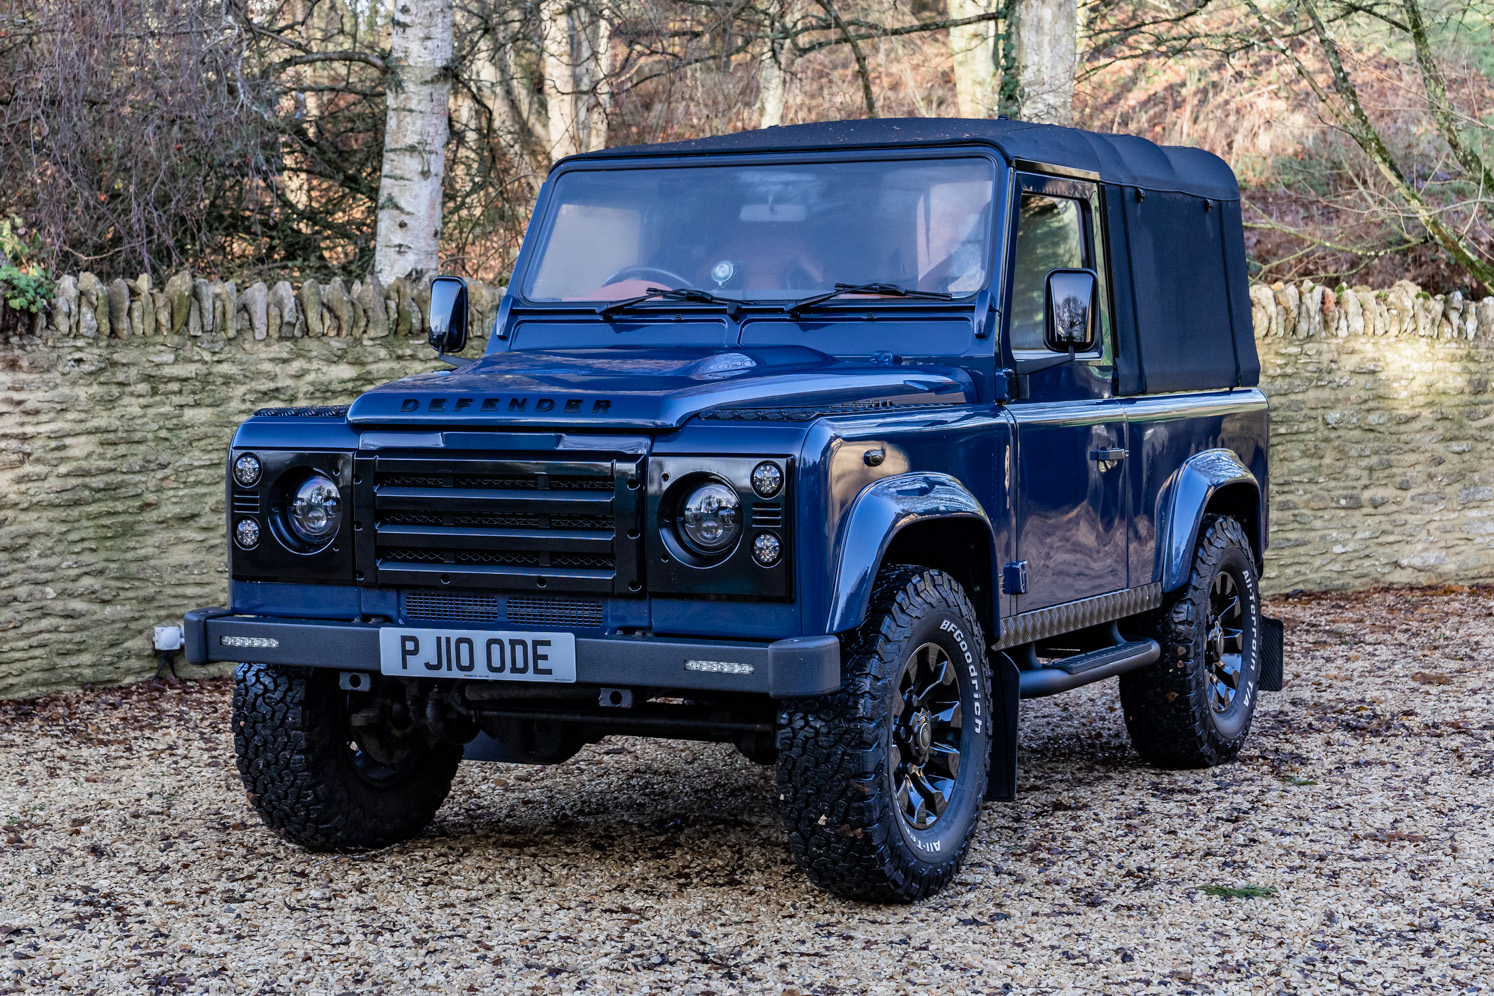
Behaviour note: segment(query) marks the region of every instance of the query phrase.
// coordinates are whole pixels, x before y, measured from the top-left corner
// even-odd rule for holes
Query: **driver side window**
[[[1073,199],[1025,192],[1021,197],[1015,239],[1010,310],[1011,347],[1015,351],[1045,349],[1044,332],[1046,277],[1055,268],[1081,268],[1093,265],[1088,257],[1081,203]]]

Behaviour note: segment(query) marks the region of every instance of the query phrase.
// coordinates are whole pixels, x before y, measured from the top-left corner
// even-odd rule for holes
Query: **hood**
[[[347,417],[354,426],[674,428],[705,409],[820,406],[855,402],[958,403],[975,399],[969,376],[957,367],[902,366],[838,359],[804,346],[776,346],[742,349],[609,347],[562,350],[521,350],[496,353],[456,369],[412,376],[371,390],[353,402]]]

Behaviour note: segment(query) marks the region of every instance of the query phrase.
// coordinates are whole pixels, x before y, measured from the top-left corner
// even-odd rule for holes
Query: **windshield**
[[[969,294],[985,284],[989,259],[994,163],[975,156],[912,161],[812,162],[790,165],[716,165],[569,171],[556,179],[546,230],[540,233],[538,254],[522,292],[532,301],[616,301],[643,294],[650,288],[694,288],[737,300],[794,300],[844,284],[888,283],[911,290]]]

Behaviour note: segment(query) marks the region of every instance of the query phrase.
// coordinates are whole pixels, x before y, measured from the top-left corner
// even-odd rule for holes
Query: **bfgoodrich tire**
[[[1261,669],[1261,617],[1256,565],[1246,533],[1235,519],[1211,515],[1203,519],[1187,584],[1166,599],[1152,618],[1153,634],[1161,646],[1161,656],[1152,666],[1121,676],[1120,689],[1126,724],[1134,746],[1145,759],[1164,768],[1195,768],[1217,765],[1237,756],[1247,737],[1258,695]]]
[[[356,734],[350,722],[350,694],[339,690],[336,673],[244,663],[237,668],[233,708],[233,731],[239,771],[251,802],[265,824],[290,841],[313,850],[356,850],[382,847],[413,837],[430,821],[445,798],[463,751],[459,746],[428,740],[419,729],[402,738],[384,735],[372,751],[384,757],[383,763],[360,744],[360,735],[373,744],[370,733]]]
[[[981,626],[961,585],[942,571],[902,566],[885,569],[876,582],[866,622],[846,641],[841,690],[829,696],[786,702],[779,715],[777,784],[791,851],[812,882],[845,898],[886,902],[908,902],[924,898],[944,886],[958,870],[978,821],[987,770],[990,735],[990,681]]]

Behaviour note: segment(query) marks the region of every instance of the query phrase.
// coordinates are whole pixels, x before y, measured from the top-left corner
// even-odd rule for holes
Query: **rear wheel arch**
[[[1258,571],[1262,565],[1265,542],[1263,490],[1259,481],[1234,451],[1222,448],[1203,451],[1188,458],[1168,482],[1161,504],[1157,556],[1164,591],[1172,592],[1187,582],[1195,546],[1206,515],[1221,515],[1238,521],[1248,537]]]
[[[1249,542],[1259,570],[1263,563],[1263,532],[1261,526],[1261,498],[1259,486],[1252,480],[1229,483],[1214,489],[1203,511],[1205,515],[1216,515],[1233,519],[1240,524]]]

